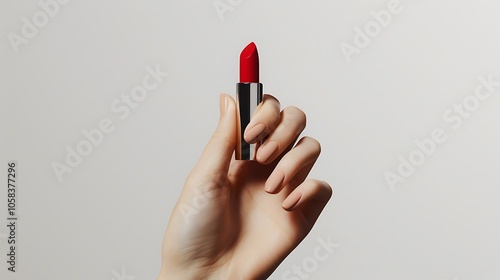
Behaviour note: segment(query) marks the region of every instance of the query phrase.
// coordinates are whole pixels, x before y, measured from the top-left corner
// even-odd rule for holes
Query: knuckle
[[[332,196],[334,193],[333,188],[325,181],[321,181],[322,184],[327,192],[330,198],[331,196],[332,198]]]
[[[292,121],[298,123],[299,126],[301,127],[305,127],[307,122],[307,117],[304,111],[295,106],[290,106],[284,109],[284,110],[286,114],[290,119]]]
[[[315,155],[318,156],[321,154],[322,147],[321,146],[320,142],[314,138],[313,138],[309,136],[304,136],[303,139],[303,141],[307,143],[307,144]]]
[[[314,179],[308,179],[311,184],[313,191],[313,192],[320,193],[321,193],[321,197],[326,200],[328,200],[332,197],[333,193],[333,189],[332,188],[326,181]]]
[[[279,123],[281,118],[280,111],[280,107],[279,103],[274,97],[266,95],[267,99],[265,98],[264,102],[260,104],[262,104],[262,109],[261,107],[262,112],[259,116],[260,121],[264,124],[268,133],[276,128]],[[271,100],[275,100],[275,102],[268,102]]]
[[[263,98],[263,102],[265,103],[267,101],[273,101],[275,105],[280,106],[280,103],[278,99],[272,95],[270,94],[265,94]]]

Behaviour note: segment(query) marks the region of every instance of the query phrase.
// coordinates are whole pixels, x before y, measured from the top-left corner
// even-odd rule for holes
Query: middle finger
[[[296,107],[291,106],[283,109],[280,115],[280,120],[277,127],[269,134],[267,138],[258,149],[257,154],[257,161],[263,164],[267,164],[271,162],[275,159],[289,147],[295,141],[306,126],[306,116],[304,112]]]

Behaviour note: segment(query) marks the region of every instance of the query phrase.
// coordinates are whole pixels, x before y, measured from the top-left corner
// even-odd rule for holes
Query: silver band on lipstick
[[[260,143],[250,144],[245,141],[243,136],[244,132],[252,117],[258,105],[262,102],[263,86],[261,83],[237,83],[237,91],[236,95],[237,111],[238,118],[237,123],[238,128],[237,131],[237,138],[235,156],[235,160],[256,160],[256,152]]]

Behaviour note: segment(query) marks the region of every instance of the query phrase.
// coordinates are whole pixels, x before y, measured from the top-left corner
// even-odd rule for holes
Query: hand
[[[230,96],[222,94],[220,98],[220,117],[218,126],[196,165],[187,178],[180,197],[169,221],[162,245],[162,268],[158,279],[266,279],[282,261],[303,239],[310,231],[332,194],[332,188],[325,182],[306,178],[320,154],[320,144],[313,138],[303,137],[293,146],[306,125],[306,115],[297,107],[287,107],[280,112],[280,102],[270,95],[265,95],[244,134],[246,142],[253,143],[265,139],[257,154],[257,161],[234,161],[235,139],[237,133],[236,116],[236,104]]]

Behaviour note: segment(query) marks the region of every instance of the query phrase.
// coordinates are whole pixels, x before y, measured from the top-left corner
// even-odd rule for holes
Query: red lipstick
[[[259,81],[259,60],[257,48],[255,44],[252,42],[243,49],[240,55],[240,81],[237,85],[236,101],[237,105],[238,125],[237,143],[236,144],[235,159],[240,160],[256,160],[256,152],[260,143],[249,144],[244,139],[243,134],[253,115],[258,105],[262,102],[263,86]]]
[[[241,53],[240,58],[240,83],[259,83],[259,61],[258,52],[255,44],[252,42],[245,47]]]

